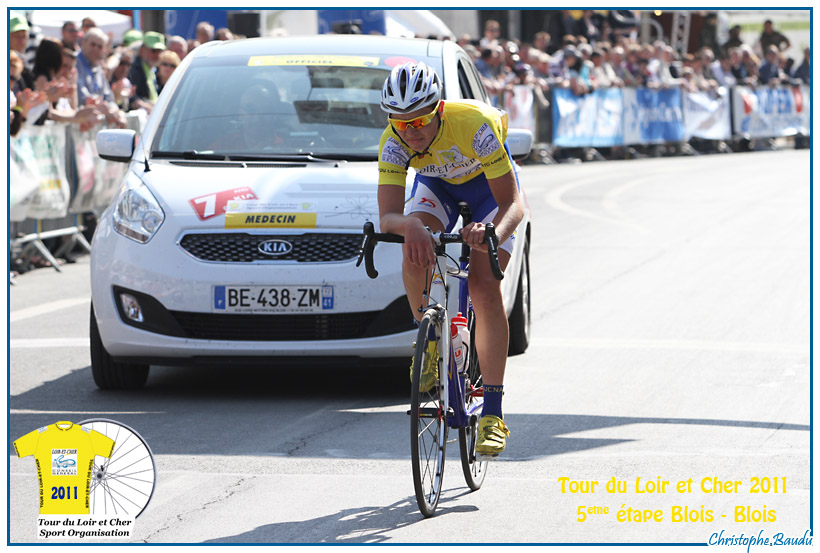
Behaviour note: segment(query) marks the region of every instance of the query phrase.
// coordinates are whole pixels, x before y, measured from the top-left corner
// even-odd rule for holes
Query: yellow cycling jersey
[[[379,185],[396,185],[405,186],[408,167],[413,167],[419,175],[441,178],[452,184],[462,184],[483,173],[489,178],[496,178],[505,175],[514,168],[504,146],[507,134],[508,118],[505,112],[478,101],[461,100],[443,102],[443,108],[440,114],[440,127],[434,140],[425,152],[419,155],[403,142],[391,125],[386,128],[380,140],[379,173]]]
[[[38,472],[40,493],[40,514],[89,514],[89,490],[95,455],[109,458],[113,451],[114,441],[100,433],[67,421],[61,421],[54,424],[32,431],[14,442],[15,451],[20,458],[34,454]]]

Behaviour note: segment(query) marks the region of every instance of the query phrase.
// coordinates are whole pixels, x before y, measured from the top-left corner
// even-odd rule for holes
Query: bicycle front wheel
[[[471,423],[467,427],[459,428],[459,442],[463,473],[468,486],[472,491],[476,491],[481,487],[487,472],[488,462],[477,460],[475,449],[477,438],[478,415],[472,417]],[[475,315],[471,310],[468,324],[470,331],[471,339],[468,357],[468,368],[465,380],[465,402],[468,408],[473,406],[481,401],[480,397],[476,392],[483,386],[476,346],[475,333]]]
[[[413,374],[411,394],[411,453],[415,494],[420,511],[426,518],[433,515],[440,499],[441,494],[448,429],[441,383],[442,374],[440,370],[442,350],[442,324],[435,311],[431,310],[425,314],[420,323],[417,337],[413,367]],[[439,376],[428,391],[420,389],[425,366],[430,372],[434,367]]]

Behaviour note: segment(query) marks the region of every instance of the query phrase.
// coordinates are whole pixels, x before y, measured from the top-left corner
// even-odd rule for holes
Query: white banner
[[[26,165],[11,173],[10,188],[25,190],[30,186],[32,178],[38,179],[38,189],[28,205],[25,216],[34,219],[49,219],[62,217],[66,214],[69,202],[70,190],[65,171],[65,128],[61,126],[40,126],[28,125],[12,141],[12,150],[21,156],[15,161]],[[31,152],[26,152],[25,140],[30,144]],[[14,216],[20,216],[18,211]]]
[[[526,85],[515,85],[512,92],[504,91],[503,109],[508,113],[509,121],[509,128],[526,129],[531,131],[535,137],[537,132],[534,105],[534,94],[531,88]]]
[[[734,89],[733,106],[734,128],[735,133],[750,138],[761,138],[791,136],[798,134],[810,135],[811,92],[807,85],[787,87],[775,87],[763,86],[755,88],[749,87],[738,87]]]
[[[28,209],[35,194],[39,191],[41,178],[38,170],[34,152],[29,139],[27,135],[22,134],[10,139],[9,172],[10,176],[9,187],[9,198],[10,220],[14,222],[21,222],[27,217]]]
[[[715,140],[726,140],[731,138],[730,98],[728,89],[722,87],[715,91],[684,92],[683,100],[684,119],[687,139],[694,137]]]

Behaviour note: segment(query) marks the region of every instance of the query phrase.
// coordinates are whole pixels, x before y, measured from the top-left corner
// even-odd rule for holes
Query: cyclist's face
[[[438,130],[440,114],[436,114],[430,123],[420,128],[414,128],[409,126],[404,130],[395,129],[401,139],[416,151],[422,152],[431,144],[435,137]],[[431,113],[431,108],[429,106],[416,111],[401,115],[393,115],[392,118],[399,121],[409,121]]]

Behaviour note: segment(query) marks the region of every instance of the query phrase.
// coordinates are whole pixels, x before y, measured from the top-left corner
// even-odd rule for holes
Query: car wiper
[[[152,151],[151,156],[155,158],[180,158],[188,160],[226,160],[227,156],[223,154],[217,154],[210,152],[207,153],[194,150],[186,150],[181,152],[169,151]]]
[[[350,154],[326,154],[316,155],[312,152],[307,152],[303,153],[273,154],[252,154],[230,155],[230,160],[235,161],[305,161],[318,163],[332,161],[374,161],[377,159],[376,155]]]

